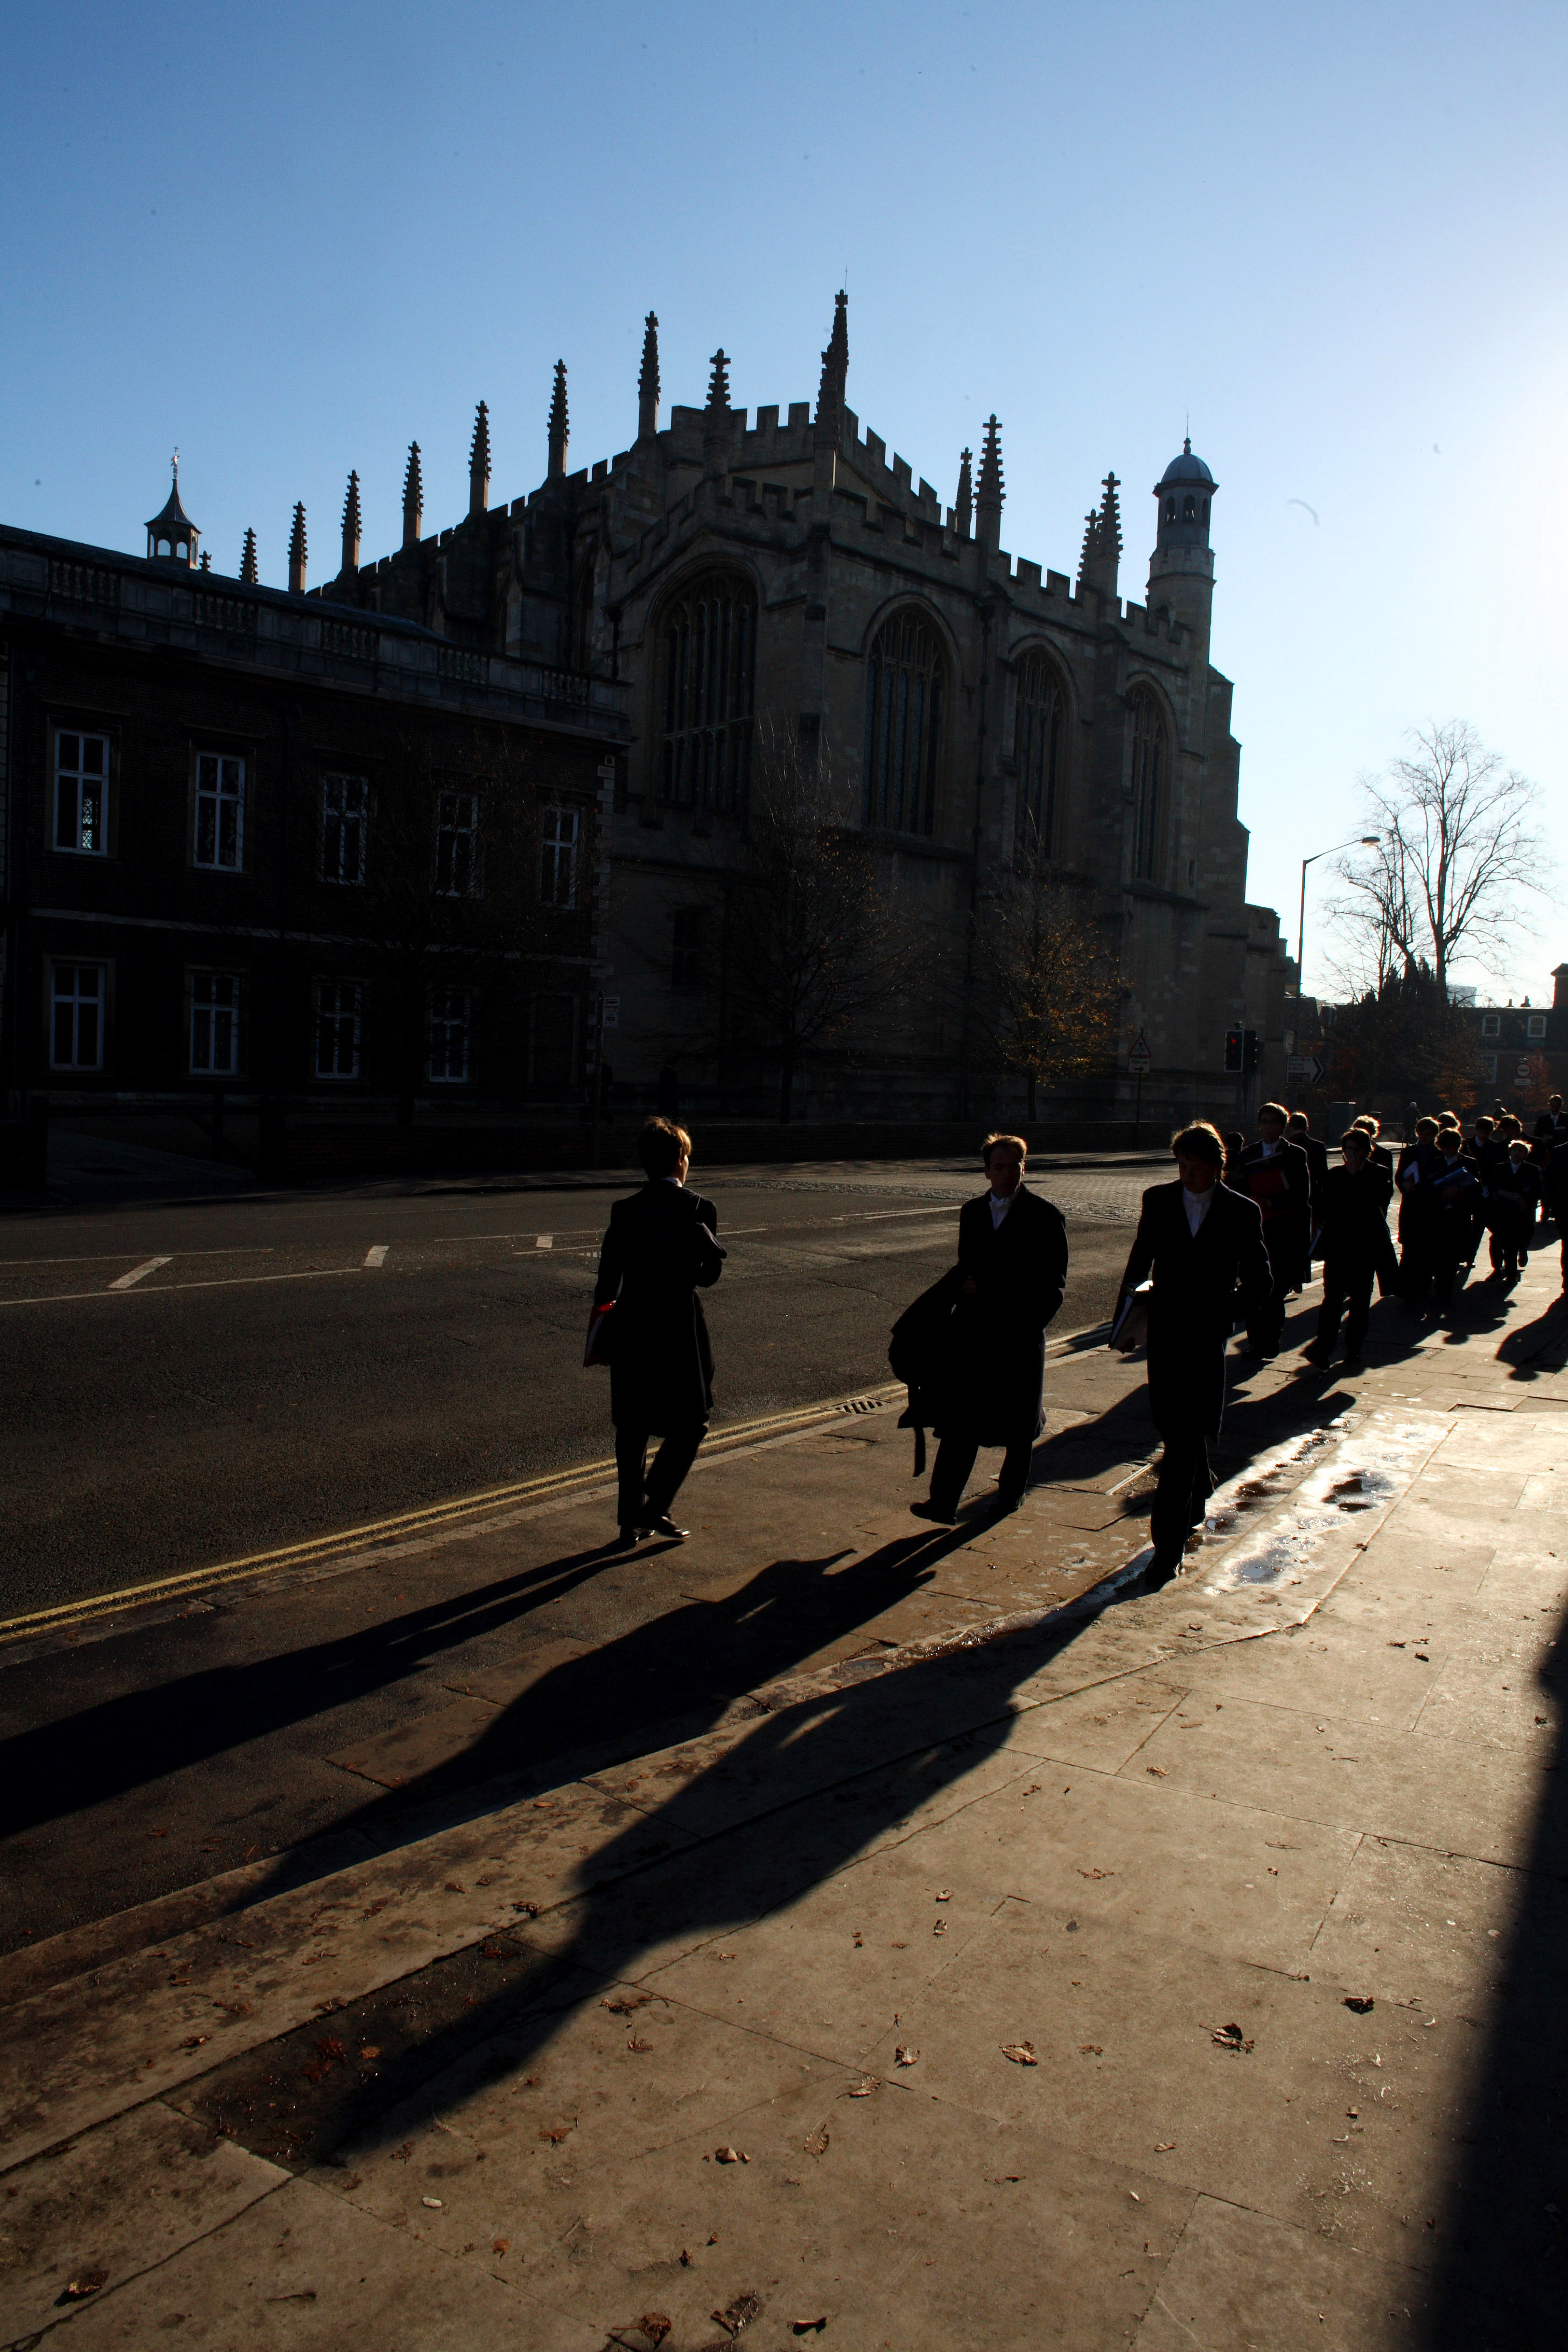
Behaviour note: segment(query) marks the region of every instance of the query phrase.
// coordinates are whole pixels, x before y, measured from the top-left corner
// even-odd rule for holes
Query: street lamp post
[[[1301,861],[1301,877],[1298,934],[1298,1010],[1295,1034],[1296,1054],[1290,1058],[1299,1058],[1300,1051],[1300,1011],[1304,983],[1304,926],[1308,867],[1312,864],[1352,846],[1377,847],[1378,836],[1363,836],[1356,840],[1349,840],[1322,852],[1315,853]],[[1289,1107],[1293,1110],[1297,1104],[1297,1079],[1291,1075],[1288,1086]]]

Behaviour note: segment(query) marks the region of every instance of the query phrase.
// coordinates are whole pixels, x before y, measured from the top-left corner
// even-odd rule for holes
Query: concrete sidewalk
[[[721,1559],[688,1547],[695,1589],[759,1673],[648,1744],[596,1717],[592,1650],[467,1695],[445,1683],[391,1753],[342,1764],[425,1806],[382,1843],[303,1875],[260,1864],[209,1904],[72,1932],[5,1964],[2,2343],[211,2348],[527,2347],[533,2352],[759,2346],[1266,2347],[1537,2347],[1554,2337],[1563,2283],[1564,1826],[1555,1768],[1568,1559],[1568,1324],[1548,1258],[1509,1301],[1480,1287],[1458,1325],[1350,1381],[1276,1367],[1246,1386],[1275,1396],[1275,1438],[1215,1499],[1210,1540],[1165,1594],[1125,1595],[1142,1527],[1120,1512],[1141,1489],[1125,1369],[1099,1351],[1054,1362],[1054,1483],[1012,1521],[911,1536],[885,1409],[715,1461],[691,1486],[690,1515],[732,1530]],[[548,1691],[583,1696],[584,1747],[572,1770],[500,1767]],[[499,1770],[479,1796],[442,1778],[462,1740],[489,1742]],[[671,1668],[627,1639],[616,1692]],[[1412,1327],[1394,1305],[1373,1318],[1385,1351]],[[789,1625],[803,1584],[828,1612]]]

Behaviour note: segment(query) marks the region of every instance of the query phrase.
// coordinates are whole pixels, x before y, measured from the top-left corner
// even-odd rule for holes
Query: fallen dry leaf
[[[795,2319],[791,2324],[793,2333],[798,2336],[813,2332],[820,2333],[826,2328],[827,2317],[824,2315],[811,2319]]]
[[[952,1899],[949,1890],[942,1889],[936,1891],[934,1898],[938,1903],[947,1903]]]
[[[85,2299],[100,2291],[106,2284],[108,2273],[105,2268],[94,2268],[79,2273],[68,2281],[63,2292],[63,2299],[75,2300]]]
[[[809,2135],[804,2145],[805,2152],[819,2158],[826,2153],[830,2143],[828,2127],[825,2124]]]
[[[870,2075],[864,2075],[858,2084],[849,2087],[846,2095],[852,2098],[863,2098],[871,2095],[879,2086],[877,2077]]]
[[[442,2200],[426,2195],[422,2197],[421,2201],[422,2205],[430,2210],[443,2210]]]
[[[853,1945],[855,1948],[862,1948],[864,1944],[861,1931],[853,1931]]]
[[[492,2242],[492,2254],[504,2257],[510,2247],[510,2240],[505,2238],[497,2238]]]
[[[1175,2147],[1176,2143],[1169,2142],[1155,2144],[1155,2152],[1169,2152]]]
[[[356,2054],[363,2063],[374,2062],[382,2055],[382,2045],[362,2045]]]
[[[1358,2014],[1365,2014],[1371,2012],[1375,2005],[1373,1997],[1345,1996],[1342,2003],[1346,2008]]]
[[[204,2045],[211,2037],[206,2034],[195,2034],[184,2039],[180,2046],[187,2050],[195,2050]]]
[[[629,2016],[642,2007],[650,2003],[653,1997],[647,1993],[619,1995],[605,1999],[601,2004],[614,2015]]]
[[[724,2165],[749,2162],[749,2156],[729,2146],[721,2146],[714,2150],[714,2160]]]
[[[673,2324],[669,2317],[661,2313],[650,2311],[642,2315],[637,2324],[644,2335],[649,2338],[656,2349],[671,2331]]]
[[[1103,2054],[1102,2046],[1088,2043],[1079,2045],[1080,2054]]]
[[[1144,1769],[1147,1774],[1155,1777],[1166,1777],[1166,1769],[1154,1765],[1146,1765]]]
[[[569,2123],[559,2126],[542,2128],[540,2132],[539,2138],[559,2146],[571,2133],[574,2126]]]
[[[1241,2053],[1249,2053],[1254,2047],[1253,2039],[1244,2038],[1240,2024],[1232,2022],[1223,2027],[1211,2030],[1211,2039],[1215,2044]]]
[[[738,2295],[722,2310],[714,2310],[710,2316],[732,2336],[736,2336],[760,2315],[762,2305],[755,2294],[744,2292]]]
[[[691,2267],[693,2258],[689,2249],[682,2248],[679,2258],[681,2267]]]
[[[444,1882],[446,1891],[463,1893],[467,1891],[463,1885],[459,1882],[454,1881]]]
[[[627,2041],[627,2051],[636,2053],[647,2053],[652,2050],[653,2044],[647,2039],[634,2036]]]
[[[1115,1874],[1114,1871],[1109,1871],[1097,1867],[1086,1869],[1079,1865],[1079,1874],[1088,1879],[1099,1881]]]
[[[948,1922],[942,1918],[936,1920],[933,1924],[933,1934],[939,1936],[946,1933]]]
[[[920,2057],[920,2052],[906,2045],[899,2045],[895,2052],[895,2062],[898,2065],[907,2067],[917,2063]]]
[[[517,1901],[510,1906],[514,1912],[534,1917],[539,1916],[539,1905],[531,1901]]]
[[[1001,2045],[1002,2053],[1013,2062],[1026,2066],[1037,2066],[1038,2060],[1032,2042],[1026,2041]]]

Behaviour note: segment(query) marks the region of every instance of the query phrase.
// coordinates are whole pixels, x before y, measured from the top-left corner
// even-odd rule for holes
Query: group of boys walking
[[[1146,1328],[1150,1407],[1163,1446],[1151,1520],[1150,1588],[1173,1578],[1215,1486],[1208,1448],[1220,1433],[1226,1398],[1227,1345],[1240,1317],[1248,1354],[1267,1360],[1281,1348],[1287,1300],[1323,1261],[1323,1298],[1307,1360],[1326,1367],[1343,1330],[1347,1366],[1360,1362],[1373,1286],[1441,1315],[1487,1233],[1496,1278],[1516,1281],[1542,1202],[1563,1233],[1564,1286],[1568,1289],[1568,1120],[1557,1096],[1529,1142],[1514,1118],[1479,1118],[1468,1139],[1456,1118],[1421,1119],[1395,1160],[1367,1114],[1342,1135],[1337,1166],[1301,1115],[1265,1103],[1252,1144],[1197,1120],[1173,1138],[1175,1179],[1145,1190],[1116,1322],[1135,1300]],[[982,1150],[988,1190],[962,1208],[956,1265],[899,1319],[889,1356],[908,1389],[921,1467],[928,1426],[940,1438],[929,1497],[910,1507],[919,1518],[952,1525],[981,1446],[1005,1449],[993,1508],[1008,1513],[1023,1503],[1035,1442],[1042,1432],[1047,1328],[1061,1305],[1068,1276],[1068,1235],[1060,1212],[1026,1185],[1027,1145],[1020,1136],[992,1134]],[[648,1183],[614,1208],[601,1256],[587,1359],[611,1364],[622,1546],[684,1537],[669,1513],[708,1428],[714,1361],[698,1291],[716,1282],[723,1265],[715,1204],[686,1187],[691,1139],[669,1118],[647,1125],[639,1147]],[[1387,1215],[1399,1198],[1397,1255]],[[647,1450],[655,1434],[664,1441],[650,1468]]]

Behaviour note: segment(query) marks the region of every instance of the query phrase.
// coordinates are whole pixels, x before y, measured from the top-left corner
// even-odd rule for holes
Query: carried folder
[[[1146,1280],[1124,1296],[1118,1308],[1107,1345],[1123,1354],[1131,1354],[1147,1342],[1149,1312],[1153,1288],[1152,1280]]]

